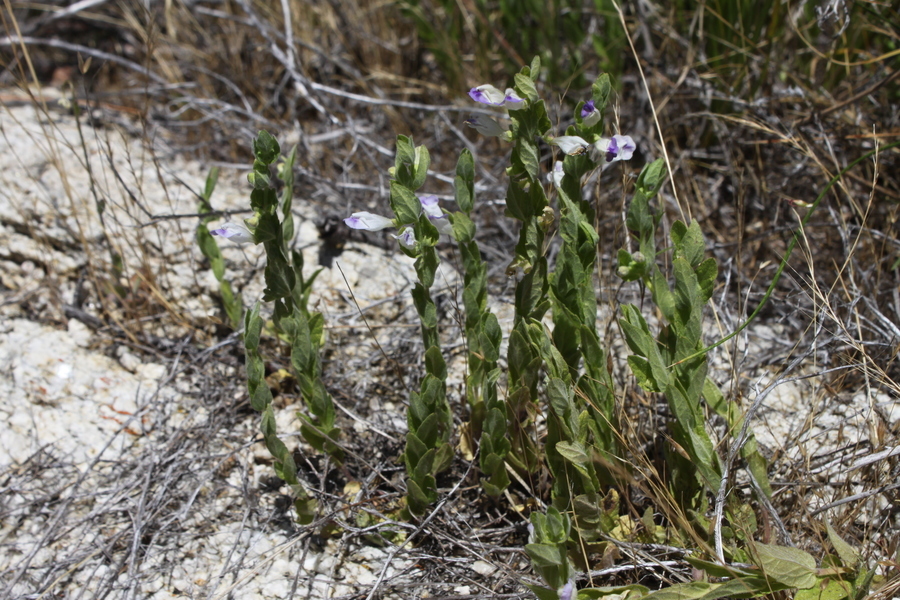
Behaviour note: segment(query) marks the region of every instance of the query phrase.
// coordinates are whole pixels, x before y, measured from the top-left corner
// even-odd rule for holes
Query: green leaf
[[[249,184],[256,190],[266,190],[271,188],[271,180],[266,174],[255,171],[251,171],[247,176]]]
[[[260,215],[254,233],[254,238],[257,243],[265,243],[277,240],[281,232],[277,215],[267,212]],[[277,251],[279,260],[285,261],[280,248]]]
[[[245,347],[248,352],[255,353],[258,348],[263,321],[260,316],[260,303],[256,302],[252,308],[245,315],[245,324],[244,339]]]
[[[626,227],[631,231],[637,233],[639,237],[643,237],[652,235],[655,229],[655,224],[654,219],[650,212],[648,199],[644,194],[637,193],[629,206],[626,218]]]
[[[481,350],[486,360],[494,362],[499,359],[500,346],[502,339],[502,334],[497,317],[492,313],[487,313],[482,322],[482,335],[480,336],[481,346]]]
[[[440,473],[446,470],[451,464],[455,455],[453,447],[450,444],[444,443],[436,449],[434,461],[432,469],[434,474]]]
[[[699,264],[705,252],[705,242],[699,226],[696,221],[692,221],[689,227],[680,221],[676,221],[673,225],[671,231],[671,235],[675,248],[675,257],[679,256],[686,259],[692,268],[696,268]]]
[[[220,282],[220,291],[222,298],[224,307],[231,326],[236,331],[239,329],[242,317],[242,306],[241,299],[235,296],[229,282],[224,280]]]
[[[673,260],[673,270],[675,277],[675,318],[671,322],[677,325],[676,332],[679,338],[683,338],[683,347],[687,348],[689,352],[693,351],[702,334],[700,317],[704,304],[699,295],[699,288],[695,274],[686,260],[680,257]]]
[[[644,598],[648,600],[696,600],[704,597],[712,590],[713,590],[721,584],[713,584],[705,582],[693,582],[689,583],[676,584],[648,594]]]
[[[558,593],[554,590],[540,586],[527,584],[525,585],[537,596],[538,600],[559,600]]]
[[[557,452],[574,465],[584,466],[590,462],[590,457],[586,449],[582,444],[561,441],[556,444],[555,448]]]
[[[602,73],[595,81],[592,85],[592,98],[595,104],[595,109],[602,111],[606,109],[611,90],[610,78],[608,73]]]
[[[627,357],[628,364],[637,381],[641,388],[649,392],[658,393],[663,390],[657,385],[653,376],[653,371],[647,359],[636,355],[632,355]]]
[[[529,74],[532,80],[536,81],[539,76],[541,68],[541,60],[539,55],[536,55],[532,60],[529,70]]]
[[[205,182],[204,190],[201,195],[201,210],[198,212],[208,212],[213,210],[210,204],[210,199],[216,186],[219,174],[219,167],[212,167]],[[208,217],[211,219],[215,217]]]
[[[649,593],[649,588],[639,584],[631,584],[623,586],[603,586],[579,590],[578,595],[578,600],[599,600],[606,596],[616,596],[621,600],[638,600]]]
[[[425,145],[415,148],[414,176],[411,188],[413,190],[419,189],[424,183],[427,176],[427,171],[430,164],[430,155]]]
[[[418,483],[411,479],[407,479],[407,486],[408,496],[407,500],[409,510],[413,515],[420,516],[426,512],[429,506],[436,498],[436,493],[430,489],[423,490]]]
[[[855,568],[860,562],[860,552],[854,548],[840,537],[829,522],[826,519],[825,523],[828,536],[832,546],[840,558],[844,566],[851,568]]]
[[[526,544],[525,549],[534,564],[539,567],[559,567],[565,564],[565,557],[561,555],[560,549],[554,545],[538,543]]]
[[[867,596],[874,577],[876,573],[876,569],[860,569],[860,572],[854,582],[855,591],[856,591],[854,600],[861,600]]]
[[[518,157],[529,176],[533,182],[537,182],[539,178],[540,166],[540,157],[538,147],[533,139],[522,138],[518,138],[516,142],[516,148]],[[531,184],[536,186],[536,183]]]
[[[436,446],[439,437],[438,424],[438,417],[436,413],[431,413],[424,419],[418,427],[415,432],[416,437],[420,440],[425,447],[432,448]]]
[[[574,406],[572,401],[573,391],[570,385],[558,378],[551,378],[547,385],[547,395],[552,409],[557,416],[564,420],[570,416]]]
[[[754,547],[759,560],[760,567],[767,578],[792,588],[806,589],[815,586],[818,580],[815,574],[816,570],[816,560],[809,554],[796,548],[785,547],[760,543],[756,543]]]
[[[799,590],[794,596],[794,600],[839,600],[849,597],[852,592],[852,587],[850,583],[837,579],[823,580],[817,585],[811,588]]]
[[[724,566],[718,563],[707,561],[688,555],[684,559],[695,568],[703,571],[708,575],[713,577],[728,578],[732,578],[740,576],[752,576],[753,573],[741,568],[726,565]]]
[[[473,156],[468,149],[464,149],[460,154],[456,168],[456,177],[454,183],[455,197],[457,204],[463,212],[468,213],[472,211],[474,200],[474,180],[475,176]]]
[[[433,346],[426,350],[425,359],[426,372],[436,377],[442,381],[446,381],[447,377],[447,368],[446,363],[439,348]]]
[[[454,237],[459,244],[466,244],[470,242],[474,239],[476,229],[474,223],[465,213],[457,212],[448,214],[452,225]]]
[[[717,264],[714,258],[708,258],[698,265],[695,272],[701,295],[701,300],[705,303],[711,297],[715,287],[715,283],[717,276]]]
[[[410,137],[402,135],[397,135],[396,148],[395,166],[399,171],[402,165],[413,165],[415,161],[415,150],[413,142]]]
[[[412,190],[397,181],[391,181],[390,199],[391,207],[395,214],[397,219],[397,223],[401,225],[407,225],[417,223],[421,210],[421,203]]]
[[[404,459],[407,466],[407,470],[411,473],[419,463],[424,455],[430,450],[413,432],[408,432],[406,438],[407,443],[404,453]]]
[[[626,305],[622,307],[623,317],[619,322],[626,337],[626,342],[634,353],[646,359],[650,367],[654,384],[662,391],[669,384],[669,376],[667,367],[656,342],[651,336],[648,325],[638,310],[634,305]]]
[[[529,102],[534,103],[540,99],[534,83],[531,77],[522,73],[518,73],[514,76],[515,86],[516,90],[526,98],[527,98]]]
[[[419,278],[419,283],[426,291],[434,285],[434,277],[437,270],[439,260],[434,248],[423,248],[416,261],[413,265],[416,270],[416,274]]]
[[[641,192],[648,199],[654,197],[658,192],[662,184],[666,180],[667,171],[664,158],[661,158],[644,167],[637,180],[636,184],[637,190]]]
[[[222,281],[224,274],[224,262],[218,246],[215,240],[204,225],[200,224],[196,231],[196,238],[201,251],[210,261],[211,268],[217,280]]]
[[[260,130],[256,138],[253,143],[253,152],[257,160],[267,165],[274,163],[280,153],[280,147],[276,139],[265,130]]]

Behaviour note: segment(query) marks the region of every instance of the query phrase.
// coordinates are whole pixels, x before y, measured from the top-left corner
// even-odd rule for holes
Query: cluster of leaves
[[[403,459],[407,472],[407,507],[411,515],[421,516],[437,498],[435,476],[446,469],[452,461],[454,453],[449,441],[452,430],[452,417],[446,396],[447,367],[440,349],[437,309],[430,293],[439,263],[439,259],[435,246],[439,238],[438,230],[421,208],[421,203],[415,192],[424,184],[430,162],[429,153],[424,146],[415,147],[412,140],[404,136],[398,136],[395,164],[392,170],[390,201],[398,223],[413,230],[415,242],[410,248],[401,244],[401,249],[416,260],[414,265],[418,279],[412,293],[414,303],[421,322],[421,331],[425,349],[425,374],[421,381],[419,390],[411,392],[407,416],[408,432]]]
[[[471,413],[468,427],[464,434],[468,441],[480,439],[479,467],[484,475],[482,486],[489,495],[496,498],[510,484],[504,459],[510,448],[506,435],[506,405],[499,396],[497,384],[502,372],[498,366],[502,333],[497,317],[488,309],[487,268],[475,239],[475,227],[470,217],[474,204],[474,161],[470,152],[464,149],[457,164],[455,182],[455,199],[460,212],[450,214],[454,235],[460,250],[464,271],[463,303],[465,312],[465,329],[468,348],[468,375],[466,381],[466,394]]]
[[[292,366],[310,414],[297,413],[302,422],[301,433],[313,447],[328,454],[340,464],[344,455],[337,442],[341,432],[336,426],[333,400],[321,380],[320,351],[324,342],[324,320],[321,313],[309,311],[308,304],[312,285],[319,271],[304,279],[302,254],[289,247],[295,231],[292,214],[293,165],[296,159],[296,147],[278,168],[278,175],[285,185],[280,203],[270,175],[270,168],[280,157],[280,148],[275,138],[262,130],[252,144],[255,160],[248,178],[253,188],[250,201],[254,216],[245,221],[250,228],[255,242],[263,244],[268,258],[265,273],[266,286],[262,300],[275,302],[272,323],[277,336],[290,345]],[[277,436],[270,389],[265,380],[264,362],[259,352],[259,342],[263,324],[259,301],[246,313],[244,338],[250,400],[254,409],[262,412],[261,428],[267,448],[275,459],[275,471],[294,491],[298,519],[305,524],[314,517],[315,501],[298,481],[292,453]]]

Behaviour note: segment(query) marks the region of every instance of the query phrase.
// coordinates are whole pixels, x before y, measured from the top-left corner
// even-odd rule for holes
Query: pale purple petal
[[[470,89],[469,96],[475,101],[481,103],[497,106],[504,105],[506,98],[506,94],[490,84],[486,84]]]
[[[424,195],[418,197],[422,207],[422,211],[431,219],[437,219],[441,218],[445,215],[439,205],[439,200],[437,196],[433,195]]]
[[[550,144],[558,146],[565,154],[572,155],[584,154],[589,145],[583,138],[576,136],[561,136],[559,137],[551,138],[549,141]]]
[[[499,137],[505,137],[507,132],[497,121],[489,117],[473,115],[465,121],[467,125],[475,129],[483,135]]]
[[[521,98],[511,87],[506,89],[503,105],[508,110],[518,110],[526,107],[525,99]]]
[[[629,136],[614,135],[613,138],[617,143],[617,154],[615,160],[629,160],[632,158],[633,154],[636,149],[636,145],[633,139]]]
[[[408,249],[414,249],[416,244],[415,234],[413,228],[406,226],[396,235],[390,234],[396,239],[397,239],[401,246]]]
[[[623,160],[629,160],[636,149],[636,144],[630,136],[615,135],[611,138],[600,138],[593,146],[591,152],[593,161],[599,162],[601,156],[605,155],[606,162],[613,162]]]
[[[226,238],[233,242],[240,244],[245,243],[250,243],[254,242],[253,234],[245,227],[241,225],[233,223],[225,223],[221,228],[209,231],[212,235]]]
[[[573,600],[575,597],[575,584],[573,579],[570,579],[558,592],[559,600]]]
[[[349,228],[372,231],[378,231],[394,225],[391,219],[378,215],[367,212],[358,212],[343,220]]]

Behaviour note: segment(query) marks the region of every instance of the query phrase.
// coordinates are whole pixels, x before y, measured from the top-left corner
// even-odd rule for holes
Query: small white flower
[[[503,105],[506,94],[490,84],[485,84],[477,87],[471,88],[468,95],[476,102],[498,106]]]
[[[548,182],[552,183],[559,190],[564,176],[563,163],[560,161],[555,161],[553,169],[547,176]]]
[[[350,228],[372,231],[379,231],[389,227],[393,227],[394,223],[391,219],[364,211],[362,212],[353,213],[349,218],[344,219],[345,224]]]
[[[400,230],[398,235],[391,234],[403,247],[411,250],[415,248],[416,242],[414,231],[412,227],[407,226]]]
[[[239,244],[248,243],[254,243],[254,238],[249,229],[241,225],[233,223],[226,223],[219,228],[209,232],[213,235],[223,237],[231,241]]]
[[[445,215],[439,205],[439,200],[437,196],[433,195],[421,195],[423,196],[418,196],[418,198],[422,207],[422,212],[426,214],[431,219],[441,218]]]
[[[590,144],[582,138],[577,136],[559,136],[561,137],[550,138],[548,143],[558,146],[565,154],[572,155],[579,155],[584,153],[589,148]]]
[[[434,195],[424,195],[419,197],[423,212],[440,233],[450,235],[452,234],[452,226],[447,216],[438,205],[439,201],[438,197]]]

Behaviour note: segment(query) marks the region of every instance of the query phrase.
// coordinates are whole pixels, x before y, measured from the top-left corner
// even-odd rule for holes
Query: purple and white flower
[[[354,213],[349,217],[343,220],[349,228],[372,231],[379,231],[389,227],[393,227],[394,223],[392,219],[364,211],[360,212]]]
[[[484,136],[507,137],[507,131],[495,120],[489,117],[473,115],[465,121],[465,124],[475,129]]]
[[[579,155],[584,153],[589,148],[590,144],[582,138],[577,136],[561,136],[552,138],[547,141],[552,145],[557,145],[566,155]]]
[[[441,234],[451,234],[452,230],[452,226],[447,215],[442,210],[438,205],[439,201],[438,197],[433,195],[424,195],[419,197],[423,213],[428,217],[431,222],[438,230]]]
[[[411,250],[415,248],[416,242],[415,236],[413,228],[409,226],[406,226],[402,229],[401,229],[398,235],[391,234],[399,243],[403,247]]]
[[[592,159],[598,163],[604,154],[606,162],[613,162],[623,160],[630,160],[636,148],[636,144],[630,136],[615,135],[611,138],[601,138],[593,144],[591,151]]]
[[[255,242],[254,237],[250,230],[243,226],[235,223],[226,223],[219,228],[210,231],[211,235],[222,237],[239,244]]]
[[[502,106],[508,110],[517,110],[525,107],[526,103],[512,88],[508,88],[503,92],[497,88],[488,84],[469,89],[469,95],[474,101],[495,106]]]
[[[601,115],[600,111],[596,108],[593,100],[589,100],[582,107],[580,115],[584,125],[590,127],[596,124],[600,121]]]

